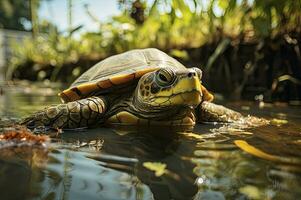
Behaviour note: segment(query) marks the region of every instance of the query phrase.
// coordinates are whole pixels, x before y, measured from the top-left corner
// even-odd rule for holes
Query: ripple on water
[[[301,146],[300,109],[296,107],[279,108],[276,106],[260,108],[249,104],[248,113],[256,113],[261,116],[274,119],[272,124],[263,126],[266,121],[259,118],[246,117],[236,123],[228,124],[205,124],[197,125],[192,133],[172,134],[166,136],[167,131],[158,130],[120,131],[105,128],[73,131],[67,131],[52,140],[49,151],[39,153],[35,148],[16,147],[0,152],[0,182],[0,198],[16,197],[15,199],[33,198],[40,199],[207,199],[300,199],[301,175],[301,166],[295,162],[288,161],[287,158],[300,158]],[[20,87],[16,87],[19,92],[6,91],[5,95],[0,96],[1,103],[0,107],[2,119],[9,117],[19,118],[45,106],[60,102],[56,96],[44,97],[39,94],[27,94],[20,91]],[[272,156],[281,157],[282,162],[262,158],[243,150],[235,145],[234,140],[242,140],[257,149]],[[142,166],[146,162],[166,164],[166,168],[169,173],[164,173],[159,177],[155,177],[155,172]],[[7,125],[7,120],[0,121],[0,127]],[[239,110],[242,104],[233,107]]]
[[[57,197],[62,196],[71,199],[89,198],[93,199],[97,197],[101,199],[135,199],[142,193],[145,195],[140,199],[153,199],[153,195],[148,186],[142,183],[139,178],[131,173],[127,173],[125,170],[117,168],[117,171],[112,165],[112,161],[125,162],[134,160],[123,158],[104,156],[96,157],[95,155],[84,152],[75,152],[65,149],[61,149],[58,153],[50,155],[60,161],[55,164],[51,164],[46,168],[46,172],[50,174],[56,174],[50,178],[55,178],[59,177],[59,184],[55,187],[59,190],[55,191]]]

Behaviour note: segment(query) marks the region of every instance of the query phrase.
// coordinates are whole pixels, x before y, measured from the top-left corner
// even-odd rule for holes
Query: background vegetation
[[[99,31],[83,33],[79,38],[73,36],[82,27],[70,27],[67,33],[60,33],[51,22],[39,21],[36,16],[35,11],[31,11],[31,20],[34,37],[25,41],[14,45],[14,55],[7,69],[7,79],[46,80],[68,82],[72,81],[84,71],[95,63],[111,55],[137,48],[156,47],[168,53],[189,67],[200,67],[205,73],[205,82],[210,89],[232,98],[265,98],[265,100],[275,100],[288,101],[293,104],[300,104],[301,94],[301,56],[300,51],[301,45],[301,0],[290,0],[286,1],[278,0],[211,0],[207,1],[197,0],[192,1],[180,0],[156,0],[152,1],[134,0],[119,0],[119,6],[122,13],[105,22],[100,22],[90,11],[88,6],[85,7],[87,13],[94,21],[98,22]],[[29,19],[26,14],[15,12],[8,12],[4,2],[13,2],[8,0],[3,0],[0,8],[8,19],[24,18]],[[4,18],[0,22],[3,27],[22,29],[21,25],[12,23]],[[16,1],[24,3],[16,4],[24,10],[28,9],[26,1]],[[32,0],[30,4],[38,8],[39,2]]]

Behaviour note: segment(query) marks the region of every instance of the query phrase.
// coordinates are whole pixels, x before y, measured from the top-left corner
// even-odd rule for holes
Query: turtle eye
[[[174,77],[173,73],[168,71],[169,70],[161,69],[163,70],[159,70],[156,77],[157,80],[159,85],[164,86],[170,85],[173,81]]]

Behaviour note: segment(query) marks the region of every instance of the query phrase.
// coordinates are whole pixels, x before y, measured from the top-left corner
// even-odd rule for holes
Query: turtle
[[[58,94],[62,101],[61,104],[49,106],[40,111],[34,113],[24,119],[22,123],[30,127],[44,126],[59,129],[71,129],[83,127],[108,126],[113,125],[140,126],[193,126],[197,123],[204,122],[230,122],[239,119],[242,115],[238,112],[234,111],[223,106],[212,103],[214,97],[206,88],[202,82],[202,71],[198,68],[188,68],[162,51],[154,48],[148,48],[144,49],[135,49],[106,58],[90,68],[72,83],[70,87],[64,90]]]

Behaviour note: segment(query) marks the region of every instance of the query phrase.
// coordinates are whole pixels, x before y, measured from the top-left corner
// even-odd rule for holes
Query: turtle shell
[[[183,69],[186,67],[180,63],[176,60],[165,53],[157,49],[151,48],[146,49],[142,49],[132,50],[124,53],[109,57],[103,60],[92,67],[80,76],[70,87],[59,94],[63,101],[64,102],[68,102],[77,100],[114,90],[114,88],[119,88],[123,85],[133,83],[146,73],[162,68],[168,67],[177,70]]]

